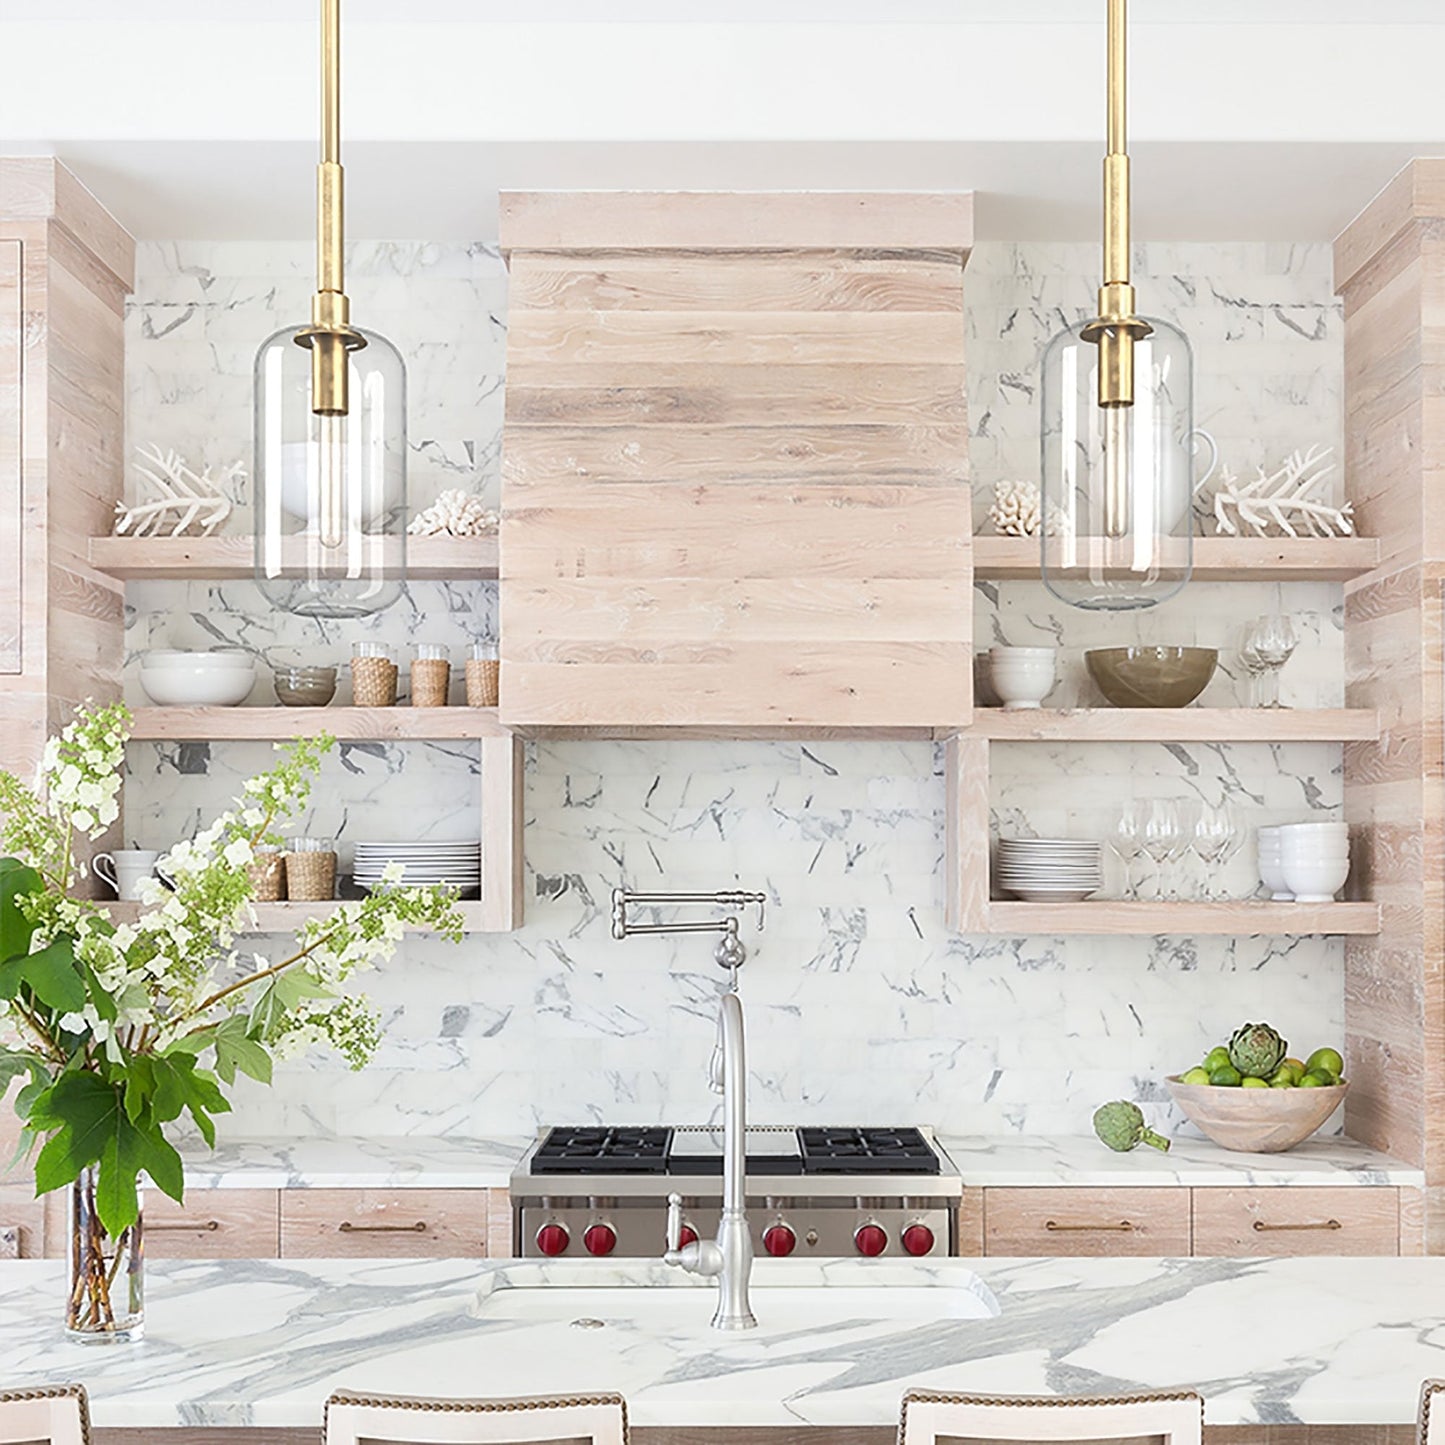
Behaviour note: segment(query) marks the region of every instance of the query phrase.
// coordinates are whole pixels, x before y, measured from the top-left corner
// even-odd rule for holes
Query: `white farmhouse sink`
[[[829,1262],[755,1261],[751,1290],[752,1308],[763,1330],[787,1330],[857,1320],[928,1321],[991,1318],[1000,1314],[996,1298],[970,1268],[958,1263],[919,1264],[844,1260]],[[482,1319],[604,1327],[612,1321],[666,1329],[708,1327],[716,1299],[716,1284],[649,1260],[591,1263],[517,1263],[491,1272],[471,1313]]]

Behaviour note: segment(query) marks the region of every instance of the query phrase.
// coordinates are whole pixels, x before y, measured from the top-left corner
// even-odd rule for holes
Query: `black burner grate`
[[[938,1156],[918,1128],[826,1128],[802,1127],[798,1132],[802,1149],[804,1172],[816,1174],[938,1174],[941,1170]]]
[[[619,1127],[560,1126],[551,1128],[530,1162],[532,1174],[661,1174],[665,1172],[672,1131],[663,1126]]]

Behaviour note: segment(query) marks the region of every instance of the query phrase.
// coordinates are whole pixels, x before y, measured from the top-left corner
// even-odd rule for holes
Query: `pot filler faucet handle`
[[[673,1254],[681,1249],[682,1216],[682,1196],[675,1192],[668,1194],[668,1206],[666,1228],[666,1245],[668,1254]]]

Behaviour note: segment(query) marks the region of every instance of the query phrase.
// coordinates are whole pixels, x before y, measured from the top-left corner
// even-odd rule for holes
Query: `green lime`
[[[1306,1072],[1300,1081],[1299,1087],[1307,1088],[1322,1087],[1333,1087],[1336,1081],[1332,1075],[1316,1070],[1311,1070]]]
[[[1306,1071],[1324,1073],[1337,1080],[1343,1072],[1343,1058],[1337,1050],[1330,1048],[1321,1048],[1312,1053],[1306,1063]]]
[[[1228,1063],[1210,1072],[1210,1084],[1217,1086],[1236,1087],[1241,1085],[1242,1077],[1241,1072]]]
[[[1202,1066],[1197,1066],[1185,1072],[1180,1079],[1181,1083],[1192,1085],[1208,1085],[1211,1081],[1210,1072]]]
[[[1227,1066],[1232,1066],[1227,1047],[1220,1045],[1210,1050],[1203,1062],[1202,1067],[1211,1073],[1220,1068]]]
[[[1269,1078],[1268,1082],[1273,1086],[1287,1087],[1296,1085],[1305,1072],[1302,1067],[1297,1069],[1286,1060]]]
[[[1277,1089],[1288,1089],[1296,1087],[1296,1081],[1291,1077],[1287,1076],[1282,1078],[1278,1077],[1271,1079],[1269,1087]]]
[[[1243,1077],[1241,1086],[1247,1088],[1269,1088],[1270,1084],[1265,1080],[1261,1078],[1253,1076]]]
[[[1283,1060],[1282,1067],[1287,1066],[1293,1069],[1297,1078],[1302,1076],[1306,1070],[1306,1066],[1304,1062],[1292,1056]]]

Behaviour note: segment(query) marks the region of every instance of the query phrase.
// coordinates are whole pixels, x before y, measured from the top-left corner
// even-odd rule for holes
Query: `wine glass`
[[[1156,877],[1155,890],[1157,898],[1178,901],[1177,885],[1170,876],[1172,863],[1178,858],[1185,843],[1177,803],[1167,799],[1152,799],[1146,806],[1143,825],[1143,850],[1156,865]]]
[[[1144,853],[1143,835],[1146,813],[1145,805],[1138,799],[1128,802],[1121,811],[1113,830],[1110,846],[1123,865],[1124,877],[1124,899],[1138,900],[1140,879],[1134,877],[1133,866]]]
[[[1289,617],[1281,614],[1267,614],[1257,618],[1246,642],[1246,652],[1252,652],[1259,662],[1262,674],[1261,683],[1262,707],[1279,708],[1283,706],[1279,699],[1279,675],[1298,645],[1298,639]]]
[[[1203,895],[1206,900],[1215,901],[1225,897],[1223,888],[1215,886],[1225,862],[1235,850],[1239,832],[1231,807],[1226,801],[1218,805],[1206,805],[1201,808],[1195,821],[1191,842],[1192,850],[1203,866]]]

